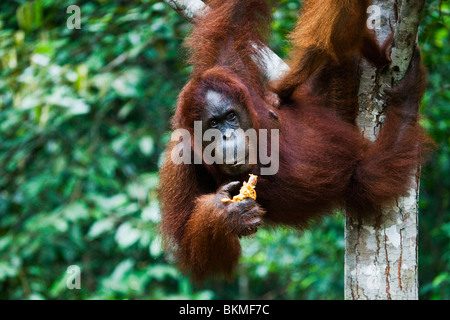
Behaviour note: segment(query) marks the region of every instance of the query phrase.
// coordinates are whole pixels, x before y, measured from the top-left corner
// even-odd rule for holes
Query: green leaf
[[[119,226],[116,232],[115,239],[118,244],[121,248],[127,248],[131,246],[138,241],[141,235],[141,231],[135,228],[128,222],[125,222]]]
[[[89,230],[87,235],[90,239],[94,239],[105,233],[112,231],[114,227],[114,220],[111,218],[105,218],[107,219],[102,219],[97,221],[93,224],[91,226]]]

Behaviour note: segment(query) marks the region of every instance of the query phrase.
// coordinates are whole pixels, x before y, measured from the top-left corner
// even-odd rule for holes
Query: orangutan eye
[[[227,120],[230,121],[235,121],[237,118],[237,116],[235,112],[230,112],[227,116]]]
[[[210,123],[210,127],[213,128],[217,128],[218,124],[218,121],[216,120],[211,120]]]

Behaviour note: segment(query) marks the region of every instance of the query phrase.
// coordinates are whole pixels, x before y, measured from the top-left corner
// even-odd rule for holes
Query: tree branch
[[[345,298],[354,300],[367,299],[418,299],[418,286],[417,271],[418,263],[417,250],[418,180],[414,173],[410,173],[415,185],[409,192],[409,196],[398,199],[397,204],[383,209],[382,214],[371,219],[353,219],[347,216],[345,234],[346,243],[345,264]],[[361,64],[361,80],[359,94],[360,113],[357,122],[365,137],[371,140],[375,140],[383,123],[385,102],[383,88],[394,85],[403,78],[409,66],[416,40],[420,14],[423,8],[425,0],[375,0],[373,4],[380,8],[382,20],[381,28],[376,31],[378,39],[382,42],[391,34],[391,24],[395,25],[393,46],[391,56],[392,61],[389,69],[382,77],[377,77],[377,70],[366,63]]]
[[[206,5],[200,0],[162,0],[182,16],[189,21],[193,20],[197,14],[199,14],[202,9],[206,8]]]
[[[389,69],[390,74],[395,83],[403,78],[409,66],[413,51],[417,41],[417,36],[421,15],[425,4],[425,0],[413,1],[399,0],[397,16],[398,17],[397,25],[394,34],[394,41],[391,56],[392,62]]]

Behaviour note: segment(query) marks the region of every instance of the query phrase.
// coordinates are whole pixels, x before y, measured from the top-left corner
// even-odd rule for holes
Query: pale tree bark
[[[385,209],[381,215],[367,221],[346,218],[345,238],[346,242],[345,265],[345,299],[418,299],[417,258],[418,180],[419,172],[410,174],[416,186],[410,190],[409,196],[399,199],[395,205]],[[392,62],[388,72],[377,77],[376,70],[366,63],[361,64],[361,82],[359,94],[360,112],[357,120],[363,134],[370,140],[375,140],[383,120],[384,97],[381,93],[385,86],[397,83],[404,75],[408,67],[416,40],[418,25],[425,0],[374,0],[374,7],[368,8],[369,19],[368,23],[374,22],[378,40],[382,43],[391,32],[391,27],[395,30],[393,47],[391,56]],[[259,57],[256,61],[270,80],[278,79],[289,67],[268,47],[260,48],[263,58]],[[163,0],[183,16],[190,21],[207,8],[201,0]]]
[[[201,12],[201,10],[205,9],[207,8],[205,4],[200,0],[162,0],[182,16],[188,20],[189,21],[191,21],[195,16]]]
[[[345,267],[345,298],[357,300],[368,299],[418,299],[418,219],[419,171],[410,173],[415,186],[409,191],[409,196],[398,199],[395,205],[385,208],[381,215],[368,220],[346,218],[345,238],[346,242]],[[388,72],[380,77],[376,77],[376,69],[366,64],[361,65],[362,74],[359,94],[360,112],[357,122],[365,136],[371,140],[375,140],[384,119],[383,109],[385,102],[382,92],[385,87],[395,83],[402,79],[409,65],[416,39],[420,16],[424,5],[424,0],[376,0],[374,10],[379,10],[381,22],[376,30],[380,43],[386,39],[391,33],[391,27],[395,29],[393,47],[391,55],[392,61]],[[373,19],[377,19],[377,12],[368,9],[368,14],[376,12]]]

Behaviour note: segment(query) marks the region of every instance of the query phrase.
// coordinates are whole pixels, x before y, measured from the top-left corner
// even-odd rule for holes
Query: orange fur
[[[201,281],[206,275],[223,274],[231,276],[233,270],[236,265],[241,254],[241,249],[238,238],[228,226],[223,215],[216,208],[214,194],[207,194],[196,199],[196,205],[191,217],[187,223],[184,237],[181,245],[181,269],[189,272],[195,281]]]
[[[367,16],[366,11],[372,0],[324,0],[320,1],[314,0],[306,0],[303,5],[302,12],[294,31],[289,36],[293,46],[290,56],[290,70],[282,79],[278,81],[275,89],[281,100],[289,100],[292,94],[297,87],[311,77],[314,72],[330,63],[340,63],[344,60],[359,54],[363,55],[376,65],[380,67],[387,63],[387,58],[383,55],[384,51],[378,47],[373,30],[369,30],[366,24]]]
[[[260,116],[268,113],[272,109],[267,100],[271,98],[267,90],[267,85],[253,57],[260,55],[253,44],[266,45],[271,16],[271,11],[265,0],[214,0],[207,3],[210,9],[205,15],[197,18],[194,22],[194,29],[186,42],[190,55],[189,61],[194,65],[190,80],[183,89],[179,96],[177,107],[172,123],[174,128],[186,128],[193,134],[193,122],[199,119],[204,103],[205,93],[209,90],[220,92],[245,106],[251,117],[255,129],[274,121],[267,119],[260,121]],[[213,166],[199,165],[174,165],[169,158],[175,143],[168,145],[165,162],[160,170],[159,191],[163,217],[160,228],[166,248],[173,251],[181,269],[192,276],[194,280],[200,281],[210,274],[230,274],[240,255],[240,246],[236,232],[240,219],[238,217],[227,224],[214,205],[213,196],[219,186],[224,182],[222,177]]]
[[[169,156],[176,144],[170,142],[160,174],[159,196],[162,208],[161,232],[166,246],[173,251],[182,270],[190,274],[194,280],[200,281],[211,275],[221,274],[230,275],[241,253],[239,239],[247,220],[263,217],[265,222],[305,228],[311,220],[316,220],[338,208],[344,208],[354,217],[377,213],[382,206],[407,193],[411,185],[411,174],[423,160],[424,155],[431,142],[417,120],[418,108],[425,89],[425,76],[417,48],[407,75],[395,88],[387,91],[386,119],[376,142],[370,142],[363,138],[354,121],[358,110],[357,95],[358,86],[357,67],[359,59],[363,56],[380,66],[385,63],[389,42],[379,48],[371,33],[365,28],[367,0],[307,0],[299,23],[293,33],[294,49],[291,58],[293,70],[277,85],[282,96],[280,110],[275,110],[267,103],[268,87],[251,57],[256,53],[251,43],[265,42],[270,12],[263,0],[214,0],[209,3],[212,8],[207,15],[196,22],[194,31],[188,42],[194,67],[191,78],[180,94],[172,123],[174,129],[182,128],[193,132],[194,121],[201,119],[201,113],[205,106],[204,96],[207,90],[215,90],[244,106],[251,118],[254,129],[280,129],[279,154],[279,171],[274,175],[260,175],[260,162],[242,176],[229,176],[219,171],[214,165],[198,164],[173,164]],[[257,206],[247,211],[233,211],[221,206],[221,186],[231,181],[246,180],[249,173],[259,175],[257,189]]]

